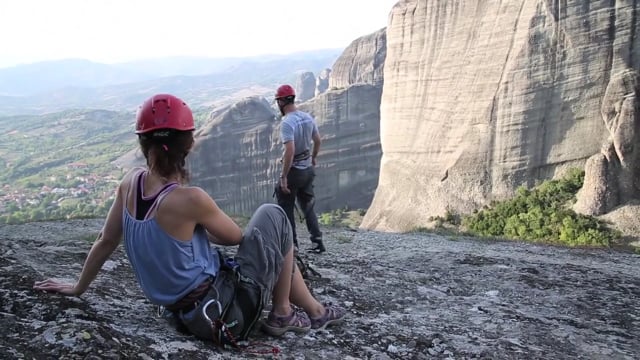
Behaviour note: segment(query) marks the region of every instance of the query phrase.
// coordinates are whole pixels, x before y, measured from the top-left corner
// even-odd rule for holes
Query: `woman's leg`
[[[293,260],[284,260],[293,248],[293,243],[291,227],[285,213],[281,207],[275,204],[264,204],[255,211],[244,231],[243,239],[239,246],[235,259],[240,266],[239,270],[242,275],[251,279],[263,288],[265,296],[262,301],[269,302],[272,296],[288,299],[289,296],[287,286],[280,286],[276,284],[286,284],[288,280],[290,285],[290,280],[279,277],[280,273],[284,272],[283,268],[288,267],[289,279]],[[286,290],[286,295],[282,293]]]
[[[291,281],[290,295],[289,298],[290,302],[302,308],[311,317],[318,317],[323,315],[325,311],[324,306],[314,298],[307,286],[298,268],[297,264],[293,263],[293,268],[294,272]],[[293,251],[291,255],[293,259]]]
[[[275,204],[265,204],[258,208],[246,228],[243,240],[239,247],[236,259],[240,266],[241,274],[251,279],[263,287],[266,296],[272,295],[272,311],[266,323],[266,327],[272,335],[280,335],[289,330],[302,332],[307,330],[311,327],[317,328],[336,322],[344,317],[344,310],[334,305],[325,306],[317,301],[309,291],[295,262],[291,226],[283,209]],[[306,313],[299,313],[291,309],[290,302],[302,308]],[[268,298],[262,298],[266,304]]]
[[[283,264],[273,291],[272,302],[273,300],[272,310],[275,314],[281,316],[288,315],[291,313],[290,298],[290,291],[292,287],[292,277],[291,275],[295,265],[293,262],[293,248],[284,256]]]

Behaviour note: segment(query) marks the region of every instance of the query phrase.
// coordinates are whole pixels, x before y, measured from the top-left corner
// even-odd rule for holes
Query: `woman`
[[[184,162],[194,143],[193,132],[195,128],[191,110],[183,101],[172,95],[158,94],[145,101],[137,113],[136,128],[141,149],[147,161],[147,167],[134,169],[125,175],[118,187],[115,200],[108,214],[104,227],[90,250],[78,280],[74,285],[52,279],[36,282],[33,289],[77,296],[85,292],[123,237],[126,253],[145,296],[153,303],[168,308],[190,332],[201,338],[225,339],[225,321],[230,320],[228,308],[234,308],[242,324],[233,329],[234,334],[246,337],[266,303],[272,299],[272,309],[263,325],[263,331],[278,337],[288,331],[303,333],[311,328],[318,329],[340,321],[345,315],[345,310],[329,303],[320,303],[310,293],[294,261],[291,227],[283,210],[275,204],[264,204],[257,209],[244,231],[216,205],[215,201],[201,188],[186,186],[189,177]],[[235,259],[237,272],[229,268],[216,247],[210,247],[210,242],[218,245],[239,246]],[[237,292],[233,301],[224,298],[229,287],[243,290]],[[257,293],[258,299],[252,302],[249,295]],[[296,310],[292,303],[303,310]]]

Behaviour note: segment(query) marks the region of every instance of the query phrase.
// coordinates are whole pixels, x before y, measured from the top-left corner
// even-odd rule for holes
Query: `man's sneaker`
[[[264,332],[273,336],[282,336],[285,332],[290,331],[298,333],[305,333],[309,331],[311,327],[311,322],[307,314],[303,311],[292,308],[291,314],[284,316],[279,316],[271,311],[268,316],[262,327]]]
[[[310,252],[319,253],[317,254],[326,252],[326,249],[324,245],[323,244],[322,240],[318,240],[314,241],[314,243],[316,245],[308,250]]]
[[[346,310],[343,308],[328,302],[323,303],[325,310],[325,314],[319,318],[310,318],[311,326],[312,329],[323,329],[329,325],[338,324],[342,322],[346,314]]]

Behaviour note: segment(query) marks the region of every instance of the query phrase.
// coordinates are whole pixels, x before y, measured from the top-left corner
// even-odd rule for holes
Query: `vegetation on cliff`
[[[473,235],[485,237],[500,237],[530,241],[550,243],[572,246],[608,246],[621,236],[618,232],[609,228],[606,223],[592,216],[588,216],[577,213],[570,208],[575,201],[577,192],[582,187],[584,179],[584,171],[577,169],[571,169],[564,178],[553,180],[548,180],[530,190],[523,187],[517,189],[516,196],[506,201],[495,202],[471,215],[462,218],[462,228]]]

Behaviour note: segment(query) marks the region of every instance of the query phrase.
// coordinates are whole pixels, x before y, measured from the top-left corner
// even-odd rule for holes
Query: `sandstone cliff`
[[[316,118],[323,141],[316,171],[317,175],[315,186],[318,208],[329,210],[347,206],[352,209],[368,207],[376,189],[379,173],[379,160],[382,155],[379,137],[379,104],[382,88],[369,84],[358,84],[339,90],[332,90],[300,105],[300,109],[309,113]]]
[[[468,212],[488,202],[511,195],[515,188],[557,175],[570,166],[584,166],[588,159],[586,187],[598,194],[598,200],[582,200],[583,208],[593,213],[607,211],[629,198],[638,197],[637,132],[638,128],[636,90],[640,39],[635,35],[640,23],[635,19],[640,5],[629,1],[583,1],[519,0],[504,2],[403,0],[394,5],[387,29],[387,51],[381,109],[381,140],[383,152],[378,189],[362,227],[381,230],[407,230],[426,224],[428,216],[444,214],[446,207],[459,212]]]
[[[316,118],[323,141],[318,161],[316,184],[317,203],[315,208],[319,212],[345,207],[354,208],[368,208],[377,185],[379,172],[379,160],[382,155],[379,138],[382,79],[377,76],[386,50],[383,30],[353,41],[336,63],[338,71],[325,71],[320,75],[332,79],[336,76],[342,88],[327,91],[300,104],[299,108],[310,113]],[[282,146],[279,141],[279,125],[278,117],[267,101],[261,98],[253,97],[214,112],[204,128],[196,133],[197,138],[193,153],[188,158],[193,184],[203,187],[225,210],[235,214],[248,215],[261,203],[276,201],[272,196],[280,168],[279,160],[282,154]],[[358,76],[353,75],[357,69],[370,69],[368,75]],[[312,80],[315,89],[316,80],[313,75],[305,77]],[[343,64],[351,64],[352,68],[346,69]]]
[[[189,169],[192,175],[192,184],[200,186],[208,192],[222,208],[231,213],[238,214],[251,214],[258,204],[272,200],[275,181],[278,177],[277,160],[281,157],[282,149],[274,141],[276,133],[277,120],[275,112],[264,98],[251,97],[225,108],[213,112],[206,126],[196,132],[196,141],[192,153],[187,157]]]
[[[317,119],[323,140],[317,172],[316,188],[319,208],[329,210],[343,207],[356,208],[368,208],[378,183],[380,160],[382,154],[380,143],[380,102],[382,91],[382,72],[386,51],[386,41],[385,28],[354,40],[336,61],[329,75],[329,90],[300,105],[301,110],[309,112]]]
[[[315,96],[317,96],[323,93],[328,90],[329,86],[329,77],[330,79],[331,69],[328,69],[328,68],[321,71],[316,80],[316,83]]]
[[[585,183],[578,196],[578,201],[575,207],[580,212],[595,215],[601,215],[611,211],[621,204],[626,204],[640,197],[640,131],[640,115],[638,111],[639,79],[638,72],[630,69],[621,73],[614,74],[609,81],[602,100],[601,112],[608,138],[603,145],[601,152],[591,157],[587,162],[585,172]]]
[[[382,28],[374,33],[361,37],[353,41],[345,50],[333,65],[329,82],[329,89],[341,89],[353,84],[363,83],[377,85],[382,85],[383,81],[383,71],[386,54],[386,28]]]
[[[281,168],[279,161],[282,154],[282,147],[279,141],[279,129],[280,123],[276,114],[265,99],[253,97],[213,113],[207,125],[196,133],[196,143],[192,152],[187,159],[192,176],[191,184],[203,187],[226,211],[235,214],[250,215],[260,203],[276,201],[272,195]],[[377,185],[381,152],[379,141],[379,101],[382,88],[366,84],[361,84],[337,91],[330,91],[300,105],[300,109],[316,116],[323,143],[316,173],[317,211],[324,211],[347,206],[351,208],[367,208]]]
[[[312,98],[315,96],[316,86],[316,80],[315,75],[311,72],[307,71],[299,74],[296,79],[295,89],[297,94],[296,101],[303,102]]]

